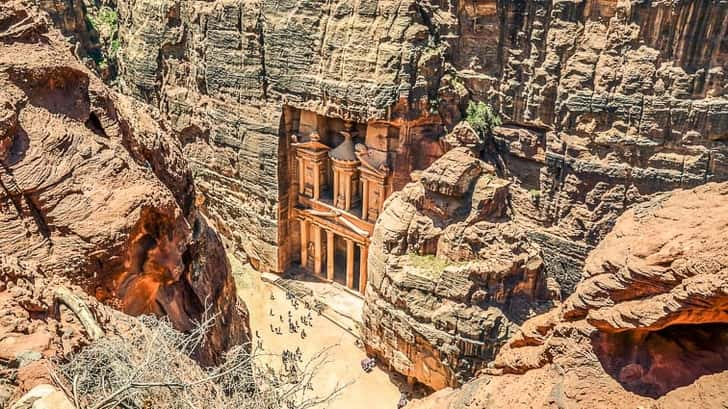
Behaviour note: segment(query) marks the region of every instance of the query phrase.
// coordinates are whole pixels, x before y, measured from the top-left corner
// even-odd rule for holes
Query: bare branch
[[[308,362],[283,360],[283,367],[277,370],[264,363],[277,355],[250,351],[241,345],[229,349],[219,367],[203,369],[190,357],[202,342],[217,316],[207,313],[191,332],[184,334],[173,329],[167,319],[144,316],[137,319],[129,332],[122,335],[108,335],[99,339],[76,354],[68,361],[57,366],[53,373],[54,382],[73,398],[77,409],[143,408],[150,407],[162,409],[196,409],[200,408],[223,409],[307,409],[334,399],[348,384],[336,384],[332,391],[322,394],[314,394],[311,386],[316,374],[328,364],[332,346],[325,348]]]

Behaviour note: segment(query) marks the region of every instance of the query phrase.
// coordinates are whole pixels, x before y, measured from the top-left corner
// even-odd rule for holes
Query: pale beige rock
[[[19,358],[22,354],[33,353],[41,354],[47,350],[50,346],[51,336],[48,332],[37,332],[32,334],[23,334],[11,333],[0,336],[0,360],[7,361],[14,361]]]
[[[54,387],[47,384],[42,384],[33,388],[10,407],[10,409],[74,409],[74,406],[63,393]]]

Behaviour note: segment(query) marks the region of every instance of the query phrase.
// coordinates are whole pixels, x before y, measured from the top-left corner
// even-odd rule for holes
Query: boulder
[[[74,406],[63,393],[51,385],[45,384],[41,384],[32,389],[12,405],[11,405],[9,409],[74,409]]]

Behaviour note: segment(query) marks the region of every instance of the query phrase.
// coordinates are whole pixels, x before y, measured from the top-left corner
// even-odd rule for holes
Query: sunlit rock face
[[[374,304],[406,306],[389,284],[382,259],[404,267],[410,254],[437,255],[451,263],[465,263],[496,253],[520,278],[486,290],[473,299],[468,289],[449,290],[435,302],[496,303],[502,312],[511,308],[513,294],[530,293],[529,308],[540,303],[546,281],[546,300],[569,297],[583,278],[585,260],[627,209],[662,192],[726,179],[728,127],[728,13],[725,2],[570,0],[548,1],[369,1],[263,0],[259,1],[119,0],[120,31],[119,86],[125,93],[153,104],[183,143],[182,154],[190,162],[199,191],[204,195],[199,209],[259,269],[281,272],[292,263],[289,239],[295,235],[288,210],[292,198],[290,180],[294,180],[285,115],[288,108],[309,110],[333,119],[384,120],[399,127],[393,185],[402,192],[390,201],[443,224],[424,222],[409,232],[410,212],[389,210],[381,216],[373,242],[383,250],[370,252],[370,264],[381,281],[372,285],[367,312],[372,333],[371,350],[387,359],[395,369],[433,387],[460,384],[497,352],[482,345],[499,345],[532,312],[510,317],[491,335],[473,330],[461,347],[434,349],[430,345],[452,345],[451,319],[434,327],[445,329],[423,342],[407,332],[387,337]],[[415,191],[406,186],[413,170],[424,170],[449,149],[448,137],[468,148],[485,149],[481,158],[494,169],[482,171],[508,186],[475,187],[460,183],[479,171],[454,163],[440,174],[424,175]],[[505,121],[489,138],[473,139],[455,132],[468,99],[489,102]],[[137,284],[123,276],[124,287],[150,294],[163,282],[182,273],[175,259],[145,264],[161,271]],[[179,248],[184,229],[171,229],[173,238],[146,245],[143,233],[135,243],[155,255],[158,248]],[[401,313],[402,329],[433,320],[424,308]],[[463,197],[490,189],[493,199],[480,201],[482,211],[463,210]],[[11,110],[0,116],[0,133],[18,123]],[[386,247],[382,231],[407,236],[396,246]],[[439,277],[417,280],[426,292],[435,290]],[[539,256],[544,266],[533,269],[517,260]],[[457,362],[473,344],[483,349],[476,357]],[[68,7],[46,7],[51,13],[66,15]],[[484,235],[502,244],[480,243]],[[427,364],[414,368],[419,353]],[[142,223],[138,230],[155,229]]]
[[[608,233],[616,218],[631,204],[646,200],[652,193],[724,179],[728,173],[725,144],[728,130],[726,10],[722,2],[538,1],[333,1],[132,1],[117,1],[120,20],[119,84],[124,91],[155,104],[183,137],[185,155],[191,161],[199,189],[205,196],[204,212],[262,270],[281,271],[291,263],[287,241],[291,228],[286,202],[290,199],[290,158],[282,118],[286,106],[309,110],[334,118],[388,120],[400,127],[394,178],[397,190],[404,187],[412,170],[423,170],[444,152],[438,139],[455,126],[468,99],[490,102],[506,123],[497,129],[488,150],[500,165],[498,171],[510,178],[514,217],[532,227],[528,234],[544,251],[547,273],[556,279],[564,296],[572,292],[579,279],[587,253]]]
[[[588,257],[584,280],[559,308],[526,321],[518,334],[509,340],[485,375],[455,391],[445,391],[409,406],[415,408],[503,408],[527,406],[545,407],[555,403],[563,407],[720,407],[728,398],[728,392],[723,386],[728,379],[728,314],[728,252],[720,239],[728,233],[728,183],[713,183],[689,190],[681,190],[655,198],[628,211],[619,218],[614,228]]]
[[[0,41],[0,235],[0,254],[37,265],[44,277],[63,276],[102,301],[134,315],[151,313],[168,316],[177,329],[188,329],[201,318],[206,308],[218,315],[212,326],[208,343],[200,352],[200,359],[211,363],[226,347],[248,341],[249,333],[244,306],[239,305],[221,241],[194,206],[195,192],[191,174],[178,143],[168,135],[148,113],[149,107],[112,92],[75,59],[67,44],[34,10],[12,1],[0,6],[1,34],[12,36],[12,41]]]
[[[183,139],[185,156],[190,159],[200,191],[205,195],[204,210],[218,226],[259,269],[280,272],[290,265],[288,242],[291,229],[286,208],[289,195],[291,152],[283,113],[288,108],[302,109],[338,120],[351,120],[361,123],[376,119],[391,121],[400,129],[399,151],[393,167],[397,188],[407,183],[411,169],[422,169],[443,153],[437,139],[445,122],[460,120],[459,105],[461,94],[441,80],[443,73],[441,46],[428,40],[434,36],[429,14],[416,0],[399,1],[197,1],[118,1],[122,50],[119,56],[119,81],[124,92],[157,105]],[[438,92],[454,102],[442,105],[443,119],[433,101],[438,100]]]
[[[508,208],[509,182],[496,176],[493,168],[480,160],[467,147],[457,147],[447,153],[422,173],[417,182],[411,183],[388,200],[375,228],[370,248],[369,277],[364,314],[365,325],[364,338],[367,349],[393,369],[433,389],[455,386],[469,379],[487,364],[526,318],[550,306],[549,297],[540,248],[529,240],[524,229],[512,221]]]

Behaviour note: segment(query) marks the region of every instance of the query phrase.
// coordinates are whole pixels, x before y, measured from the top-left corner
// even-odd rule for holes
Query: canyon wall
[[[711,180],[724,180],[727,172],[726,143],[728,136],[728,5],[721,1],[481,1],[452,3],[450,11],[457,16],[456,22],[443,22],[449,34],[451,61],[474,98],[489,101],[510,125],[495,131],[496,150],[509,174],[517,178],[522,193],[513,208],[525,219],[539,226],[533,234],[545,250],[549,273],[559,280],[565,293],[570,293],[580,278],[581,264],[587,252],[609,231],[616,217],[628,206],[656,192],[695,186]],[[538,196],[534,206],[528,196]]]
[[[695,407],[711,408],[724,406],[728,398],[728,390],[724,386],[728,378],[728,309],[728,254],[722,240],[728,233],[728,183],[711,183],[689,190],[677,190],[670,194],[662,194],[629,210],[620,217],[613,229],[588,257],[584,273],[587,278],[576,287],[576,291],[558,308],[526,321],[518,334],[511,338],[482,376],[456,390],[444,390],[406,407],[421,409],[544,407],[584,407],[593,408],[638,407],[674,408]]]
[[[0,255],[30,266],[21,279],[3,278],[0,293],[6,291],[17,299],[52,296],[50,283],[73,285],[102,302],[132,315],[154,314],[167,316],[177,329],[187,330],[208,313],[213,316],[210,333],[198,357],[204,362],[213,362],[227,347],[249,341],[246,306],[238,301],[222,241],[195,205],[196,194],[191,173],[179,144],[156,118],[149,115],[149,107],[112,91],[75,59],[70,46],[38,11],[20,1],[0,4],[0,246]],[[51,313],[50,305],[30,302],[26,305],[34,322]],[[2,333],[28,330],[28,326],[7,321]]]
[[[459,384],[482,366],[539,302],[527,302],[529,313],[494,326],[489,335],[435,320],[423,307],[451,309],[458,301],[475,310],[474,320],[494,305],[491,299],[464,300],[480,289],[490,295],[497,280],[469,278],[460,284],[474,288],[456,296],[436,289],[444,271],[433,272],[437,279],[411,281],[403,260],[411,252],[423,257],[440,255],[440,249],[404,233],[397,203],[420,212],[419,201],[407,187],[409,173],[427,168],[447,147],[446,135],[460,122],[467,101],[486,101],[499,112],[503,122],[483,144],[481,159],[492,166],[494,175],[509,182],[502,206],[508,207],[509,243],[525,243],[512,255],[537,254],[543,261],[538,280],[550,283],[547,298],[556,301],[569,296],[583,278],[584,260],[626,209],[661,192],[724,180],[728,175],[728,9],[726,1],[532,0],[439,0],[435,1],[395,0],[316,1],[312,0],[118,0],[121,46],[118,83],[123,91],[156,106],[182,140],[198,186],[205,198],[201,208],[258,269],[283,272],[297,253],[292,247],[297,228],[288,213],[295,170],[291,168],[288,109],[305,109],[330,118],[385,121],[399,128],[394,186],[406,191],[392,199],[376,228],[379,233],[397,231],[405,245],[390,248],[375,236],[369,262],[375,278],[367,295],[366,318],[370,349],[398,371],[433,387]],[[460,226],[463,221],[426,215],[438,222],[437,231]],[[508,294],[493,317],[508,311],[510,292],[500,289],[493,294]],[[481,234],[500,236],[502,222]],[[519,287],[511,281],[497,288]],[[503,269],[522,273],[523,266]],[[428,363],[416,368],[419,358]]]
[[[121,89],[158,106],[184,140],[186,154],[195,169],[197,185],[205,195],[205,210],[260,270],[282,271],[290,262],[288,217],[289,183],[294,171],[289,169],[290,147],[283,116],[286,107],[309,110],[328,117],[363,121],[378,118],[400,121],[401,150],[424,140],[433,145],[442,128],[440,117],[429,112],[429,100],[435,100],[440,74],[423,77],[423,70],[441,70],[441,63],[425,13],[416,1],[193,1],[168,0],[150,1],[119,1],[120,35],[123,44],[119,59]]]
[[[401,169],[397,187],[406,185],[406,172],[427,167],[441,152],[438,140],[462,118],[461,111],[468,99],[487,101],[499,111],[506,125],[496,129],[488,154],[502,176],[511,178],[515,217],[529,227],[529,236],[543,247],[548,275],[557,279],[565,296],[577,285],[585,257],[629,205],[646,199],[653,193],[725,179],[728,112],[728,11],[724,2],[592,0],[529,1],[392,1],[230,0],[226,1],[122,0],[118,2],[121,44],[118,80],[122,89],[159,107],[186,143],[184,150],[195,169],[196,182],[207,199],[203,207],[223,233],[231,237],[261,270],[280,271],[290,264],[288,208],[290,151],[283,117],[287,106],[309,110],[333,118],[388,121],[400,127],[396,169]]]

